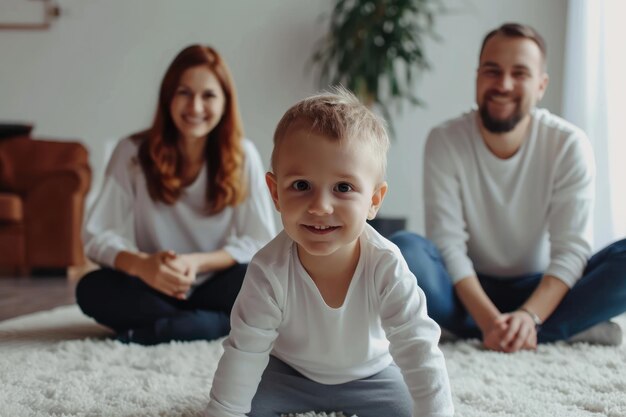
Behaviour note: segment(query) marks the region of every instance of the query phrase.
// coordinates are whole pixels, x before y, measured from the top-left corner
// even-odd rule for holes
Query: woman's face
[[[188,140],[193,140],[206,137],[215,127],[219,122],[224,112],[225,104],[225,97],[224,92],[216,76],[206,66],[196,66],[188,69],[183,73],[170,104],[171,116],[179,132],[181,138]]]

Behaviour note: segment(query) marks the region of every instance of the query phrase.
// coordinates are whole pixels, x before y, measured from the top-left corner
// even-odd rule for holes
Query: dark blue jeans
[[[626,311],[626,239],[614,243],[597,253],[589,260],[582,277],[570,290],[553,313],[542,326],[538,334],[539,343],[566,339],[598,323],[608,320]],[[457,296],[450,277],[438,250],[432,242],[425,238],[409,232],[398,232],[390,238],[400,249],[411,270],[416,276],[420,287],[426,294],[429,315],[442,327],[463,338],[482,338],[480,330]],[[517,309],[528,299],[541,281],[543,274],[539,273],[513,278],[502,279],[478,273],[478,278],[486,294],[501,312],[509,312]]]
[[[80,280],[76,289],[77,302],[83,312],[101,324],[111,328],[120,335],[132,330],[134,335],[130,341],[142,344],[150,345],[172,341],[211,340],[227,335],[230,330],[229,318],[232,307],[241,287],[248,264],[239,264],[218,273],[195,289],[185,301],[168,296],[153,289],[138,278],[117,270],[105,268],[91,272]]]

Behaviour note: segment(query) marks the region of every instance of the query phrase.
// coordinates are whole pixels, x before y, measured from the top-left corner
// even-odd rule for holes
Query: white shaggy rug
[[[199,416],[208,399],[212,376],[222,350],[220,342],[173,343],[154,347],[121,344],[110,339],[110,332],[82,316],[75,305],[0,322],[0,416],[20,417],[25,416],[138,416]],[[492,416],[521,417],[626,417],[626,345],[615,348],[597,346],[556,344],[540,346],[536,352],[526,352],[510,355],[483,351],[477,341],[443,344],[452,387],[457,417],[488,417]],[[620,322],[626,330],[626,317],[620,316]]]

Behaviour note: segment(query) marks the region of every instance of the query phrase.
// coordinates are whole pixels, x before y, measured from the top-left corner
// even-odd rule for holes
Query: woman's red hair
[[[183,190],[182,174],[184,161],[182,153],[178,144],[179,134],[171,116],[170,105],[183,74],[190,67],[205,66],[217,77],[225,96],[225,106],[223,116],[217,125],[208,135],[205,148],[205,158],[208,165],[207,176],[207,209],[210,214],[218,213],[228,206],[238,205],[245,197],[246,186],[243,176],[243,151],[242,147],[243,129],[237,103],[235,87],[231,74],[221,56],[211,47],[200,45],[192,45],[182,50],[174,59],[165,73],[161,84],[156,114],[151,128],[134,136],[141,141],[139,148],[139,160],[147,180],[148,190],[152,199],[169,204],[176,202]]]

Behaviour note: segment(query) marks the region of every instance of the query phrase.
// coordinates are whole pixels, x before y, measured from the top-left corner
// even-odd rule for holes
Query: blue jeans
[[[80,280],[76,289],[76,299],[81,310],[101,324],[111,328],[119,334],[125,334],[131,329],[133,336],[128,341],[148,345],[172,341],[211,340],[227,335],[230,330],[229,318],[232,307],[241,287],[248,264],[238,264],[230,268],[219,272],[210,279],[199,285],[185,301],[168,296],[153,289],[138,278],[117,270],[105,268],[91,272]]]
[[[626,239],[614,243],[597,253],[589,260],[582,277],[570,290],[553,313],[543,324],[537,335],[540,343],[564,340],[586,329],[620,314],[626,311]],[[462,338],[483,338],[480,330],[457,296],[450,277],[439,252],[435,245],[427,239],[412,233],[403,231],[393,235],[390,240],[398,246],[407,262],[410,269],[416,276],[420,287],[426,294],[429,315],[442,327]],[[477,273],[479,281],[486,294],[501,312],[509,312],[517,309],[528,299],[541,281],[543,274],[539,273],[504,279]]]

